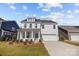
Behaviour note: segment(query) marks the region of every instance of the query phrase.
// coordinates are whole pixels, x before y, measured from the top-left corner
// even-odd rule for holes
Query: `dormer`
[[[27,17],[27,22],[35,22],[35,19],[37,18],[33,17]]]

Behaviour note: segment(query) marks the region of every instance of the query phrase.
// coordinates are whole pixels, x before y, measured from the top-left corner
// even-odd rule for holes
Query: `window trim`
[[[46,28],[45,27],[44,23],[42,26],[42,29]]]
[[[37,24],[35,24],[35,28],[37,28]]]
[[[22,32],[22,38],[25,38],[25,32]]]
[[[35,38],[39,38],[39,34],[37,33],[35,33]]]
[[[29,38],[30,38],[30,32],[27,32],[27,33],[26,37]]]
[[[53,25],[53,29],[56,29],[56,25]]]
[[[32,28],[32,24],[29,24],[29,28]]]
[[[28,27],[27,26],[26,22],[24,25],[24,28]]]

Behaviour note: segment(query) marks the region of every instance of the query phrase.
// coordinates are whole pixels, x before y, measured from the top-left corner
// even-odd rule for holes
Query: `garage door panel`
[[[46,41],[58,41],[58,39],[56,35],[43,35],[43,40]]]
[[[79,41],[79,34],[78,33],[76,34],[71,34],[71,40],[78,41]]]

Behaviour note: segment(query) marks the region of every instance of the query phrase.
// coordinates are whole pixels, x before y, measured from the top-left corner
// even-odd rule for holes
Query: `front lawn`
[[[48,53],[46,49],[43,44],[33,44],[25,45],[22,43],[15,43],[15,42],[12,44],[7,43],[9,42],[0,42],[0,56],[48,56]]]
[[[78,42],[76,41],[64,40],[63,42],[74,45],[79,46],[79,40]]]

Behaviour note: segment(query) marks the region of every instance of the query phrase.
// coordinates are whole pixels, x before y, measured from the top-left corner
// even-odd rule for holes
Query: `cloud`
[[[72,18],[75,17],[71,14],[67,15],[68,18]]]
[[[68,10],[67,13],[72,13],[72,11],[70,10]]]
[[[26,14],[25,17],[36,17],[36,14]]]
[[[60,7],[58,8],[63,8],[63,5],[59,3],[39,3],[37,8],[39,8],[43,10],[41,11],[46,11],[46,12],[51,10],[51,8]]]
[[[63,19],[64,15],[64,14],[60,12],[53,12],[51,13],[50,14],[46,16],[42,16],[39,18],[46,18],[48,21],[50,19],[57,22],[62,20],[60,19]]]
[[[14,7],[15,3],[7,3],[7,4],[12,10],[16,10],[16,8],[15,5]]]
[[[29,17],[31,15],[27,14],[26,13],[25,17]]]
[[[23,10],[27,10],[27,6],[22,6]]]
[[[78,11],[77,9],[73,12],[78,13],[79,13],[79,9]]]
[[[34,17],[36,17],[36,14],[31,15]]]
[[[60,12],[55,12],[57,13],[51,13],[50,17],[55,21],[57,22],[61,20],[62,18],[63,20],[64,14]]]
[[[15,12],[16,15],[21,15],[23,13],[19,12]]]
[[[73,5],[78,6],[79,6],[79,3],[76,3]]]
[[[14,10],[16,10],[16,7],[14,5],[10,5],[10,8]]]
[[[41,10],[46,12],[51,10],[49,9],[43,8],[43,9]]]
[[[62,4],[58,3],[48,3],[48,6],[51,7],[58,7],[63,8]]]

